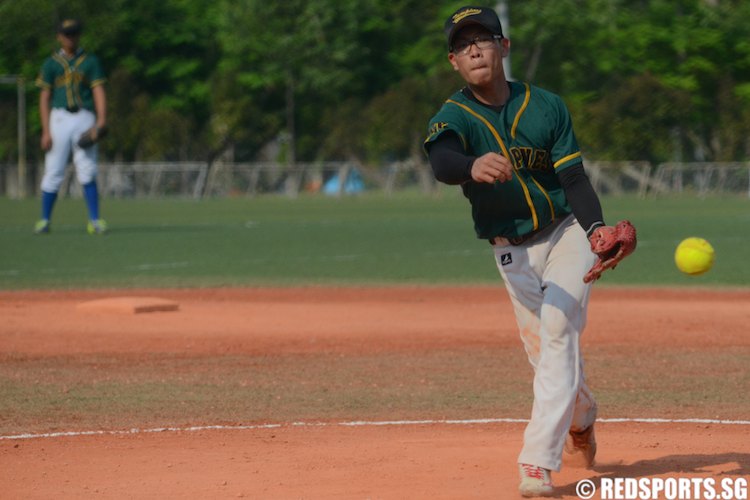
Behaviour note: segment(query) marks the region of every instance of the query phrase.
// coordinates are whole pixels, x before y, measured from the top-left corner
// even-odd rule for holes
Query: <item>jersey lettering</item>
[[[491,239],[498,236],[513,238],[528,234],[571,212],[556,172],[561,168],[566,168],[581,154],[570,124],[570,118],[562,100],[556,95],[521,82],[510,82],[510,95],[504,107],[499,111],[487,108],[471,99],[464,90],[459,90],[449,97],[441,109],[430,121],[425,150],[429,152],[429,145],[448,129],[460,136],[466,155],[478,157],[489,152],[505,155],[513,163],[514,173],[512,182],[496,183],[490,187],[471,181],[464,183],[461,188],[471,204],[476,234],[480,239]]]
[[[524,167],[532,171],[553,171],[554,169],[550,161],[548,151],[543,149],[536,149],[529,147],[509,147],[509,152],[515,164],[520,168]]]

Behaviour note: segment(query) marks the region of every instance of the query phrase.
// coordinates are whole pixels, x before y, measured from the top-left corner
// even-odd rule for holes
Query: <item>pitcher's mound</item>
[[[170,311],[177,311],[180,305],[176,302],[164,299],[152,297],[115,297],[84,302],[77,304],[77,309],[86,312],[108,312],[130,314]]]

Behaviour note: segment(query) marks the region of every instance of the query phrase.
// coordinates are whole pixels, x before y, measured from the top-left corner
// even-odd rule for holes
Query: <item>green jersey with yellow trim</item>
[[[499,112],[475,102],[459,91],[450,97],[430,122],[429,134],[425,142],[425,149],[446,131],[452,131],[459,136],[468,155],[478,157],[490,152],[501,154],[510,159],[514,168],[512,179],[506,182],[484,183],[469,181],[462,185],[464,193],[471,203],[475,230],[479,238],[490,239],[498,236],[513,238],[529,234],[570,213],[571,209],[557,176],[557,172],[582,162],[581,153],[575,137],[569,112],[560,96],[522,82],[509,82],[510,95],[506,103]]]
[[[82,108],[95,111],[92,88],[105,83],[106,79],[100,63],[97,57],[79,49],[75,56],[69,60],[61,51],[55,53],[44,62],[36,82],[37,87],[51,89],[51,107],[60,108],[76,111]]]

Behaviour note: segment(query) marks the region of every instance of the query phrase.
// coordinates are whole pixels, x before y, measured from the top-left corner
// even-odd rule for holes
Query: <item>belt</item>
[[[520,236],[510,238],[506,237],[498,236],[490,239],[489,241],[491,245],[505,246],[510,245],[515,246],[519,246],[538,234],[538,230],[530,233]]]
[[[543,227],[537,229],[533,231],[520,236],[509,237],[497,236],[488,240],[491,245],[505,246],[509,245],[518,246],[530,240],[551,227],[556,226],[561,219],[557,219]]]
[[[74,107],[67,107],[66,110],[67,111],[71,113],[77,113],[80,109],[80,107],[76,106],[72,106]]]

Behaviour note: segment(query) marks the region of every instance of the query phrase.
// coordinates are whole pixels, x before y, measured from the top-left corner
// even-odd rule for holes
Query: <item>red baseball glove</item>
[[[596,229],[589,238],[592,252],[596,254],[598,258],[595,264],[587,273],[582,280],[586,283],[590,283],[598,279],[605,270],[610,269],[614,269],[619,262],[635,250],[637,242],[635,227],[627,220],[619,221],[616,226],[603,226]]]

